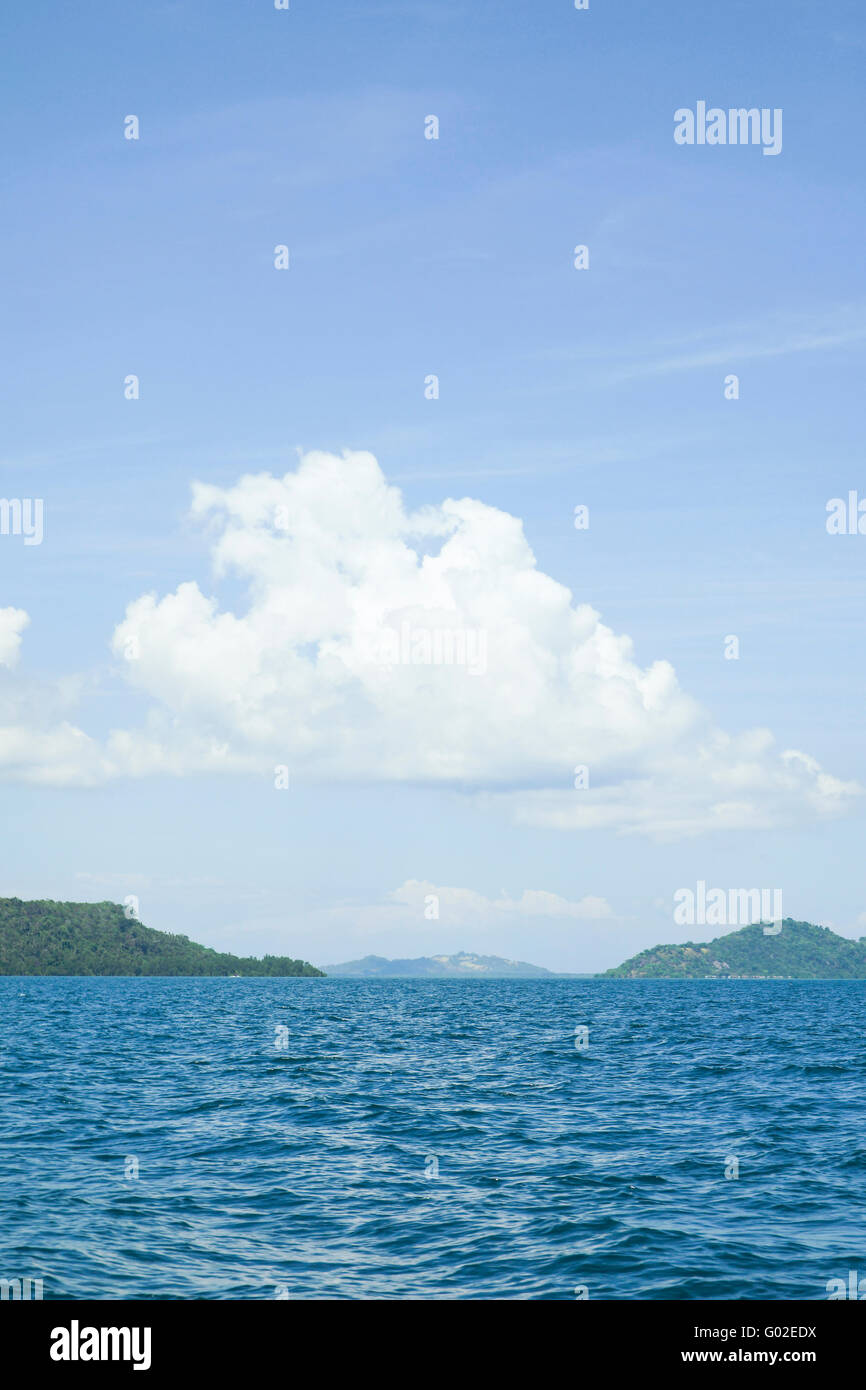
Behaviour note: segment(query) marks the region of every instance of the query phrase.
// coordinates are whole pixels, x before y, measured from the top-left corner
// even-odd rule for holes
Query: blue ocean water
[[[866,1270],[866,995],[863,982],[447,981],[0,978],[0,1278],[44,1278],[45,1298],[318,1298],[420,1297],[570,1299],[584,1285],[590,1298],[826,1299],[827,1280]],[[587,1048],[576,1047],[575,1028],[589,1028]]]

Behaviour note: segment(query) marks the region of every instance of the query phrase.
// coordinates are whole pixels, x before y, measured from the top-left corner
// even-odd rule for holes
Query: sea
[[[465,980],[0,978],[0,1280],[41,1280],[44,1299],[815,1299],[855,1270],[866,1298],[866,981]]]

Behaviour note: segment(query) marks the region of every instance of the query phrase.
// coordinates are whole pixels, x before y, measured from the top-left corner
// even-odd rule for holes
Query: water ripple
[[[593,1298],[823,1299],[828,1279],[866,1268],[866,1055],[857,1047],[866,1027],[863,982],[186,980],[0,979],[0,1278],[44,1278],[46,1298],[138,1298],[411,1297],[568,1299],[584,1284]],[[590,1028],[588,1050],[574,1047],[577,1024]],[[275,1046],[280,1025],[288,1029],[285,1050]]]

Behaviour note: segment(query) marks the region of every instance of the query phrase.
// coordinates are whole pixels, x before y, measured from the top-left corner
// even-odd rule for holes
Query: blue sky
[[[144,922],[239,951],[283,950],[324,963],[372,951],[393,956],[472,948],[573,970],[603,968],[656,941],[715,936],[716,928],[673,925],[673,892],[693,884],[782,887],[786,913],[863,935],[864,728],[863,537],[827,535],[826,501],[865,487],[862,408],[866,323],[861,125],[866,26],[858,4],[773,4],[519,3],[241,4],[30,6],[0,20],[9,71],[0,122],[4,164],[1,494],[45,500],[44,543],[0,535],[4,607],[18,613],[0,686],[4,894],[83,899],[138,897]],[[408,513],[473,498],[457,530],[481,556],[503,513],[517,519],[540,572],[634,644],[631,658],[595,652],[584,742],[594,790],[576,813],[568,698],[557,677],[523,700],[524,674],[568,664],[565,618],[526,617],[534,642],[477,679],[495,717],[463,717],[466,672],[436,671],[442,694],[430,707],[412,685],[378,708],[299,677],[283,631],[263,639],[269,612],[317,613],[315,568],[291,578],[263,553],[242,477],[295,474],[314,450],[341,458],[344,475],[306,466],[318,538],[334,518],[335,578],[353,517],[337,518],[345,496],[370,547],[352,601],[374,587],[382,487],[363,459],[371,453]],[[749,793],[713,825],[727,754],[677,706],[617,719],[620,691],[662,661],[714,731],[770,730],[776,743],[749,756]],[[674,111],[698,103],[783,109],[783,152],[674,144]],[[513,614],[528,562],[506,541],[492,587]],[[147,593],[154,607],[135,610],[147,649],[133,671],[113,639]],[[170,596],[192,583],[215,608],[171,622]],[[295,654],[316,662],[334,630],[307,622]],[[787,782],[776,756],[791,748],[821,766]],[[444,745],[467,762],[452,778],[429,769]],[[301,736],[307,702],[325,711],[312,750]],[[196,751],[199,736],[225,748],[224,767]],[[291,765],[289,791],[274,789],[273,765]],[[221,540],[242,564],[214,571]],[[275,245],[290,246],[291,270],[274,270]],[[193,483],[215,490],[192,518]],[[706,796],[693,778],[710,742]],[[590,269],[573,269],[575,244],[590,246]],[[123,139],[127,114],[140,118],[140,140]],[[739,375],[740,399],[724,399],[726,374]],[[574,529],[575,505],[590,507],[589,530]],[[726,635],[739,636],[740,659],[724,660]],[[124,399],[127,374],[140,377],[140,399]],[[429,113],[439,116],[439,140],[423,138]],[[427,894],[439,896],[439,919],[424,918]],[[440,377],[439,399],[424,399],[429,373]],[[492,591],[465,610],[494,613]]]

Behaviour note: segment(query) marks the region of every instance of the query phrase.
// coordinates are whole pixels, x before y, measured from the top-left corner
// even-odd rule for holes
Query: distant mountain
[[[496,978],[511,977],[534,978],[556,978],[552,971],[523,962],[509,960],[494,956],[481,956],[473,953],[462,952],[452,955],[390,960],[379,956],[370,955],[358,960],[325,967],[328,976],[352,976],[368,978]]]
[[[825,979],[866,978],[866,937],[856,941],[842,937],[827,928],[785,918],[780,932],[766,934],[761,924],[750,925],[705,943],[658,946],[640,953],[600,977],[639,978],[770,978]]]
[[[7,899],[0,899],[0,975],[106,976],[318,976],[323,973],[304,961],[284,957],[244,958],[212,950],[189,940],[185,935],[174,935],[145,927],[136,919],[128,919],[122,906],[108,902],[84,903]]]

